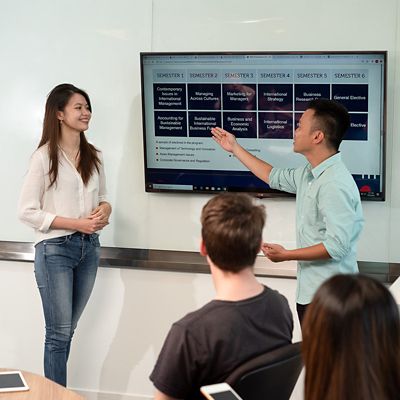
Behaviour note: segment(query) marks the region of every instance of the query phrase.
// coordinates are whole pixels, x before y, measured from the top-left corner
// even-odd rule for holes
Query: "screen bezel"
[[[230,52],[226,51],[216,52],[140,52],[141,83],[142,117],[143,136],[144,158],[145,192],[154,193],[175,193],[196,194],[215,194],[216,192],[210,189],[206,189],[198,190],[194,189],[190,190],[185,190],[173,188],[159,188],[149,187],[148,182],[148,175],[152,169],[147,167],[147,147],[146,124],[145,94],[144,91],[144,65],[143,61],[146,56],[207,56],[224,55],[222,56],[261,55],[331,55],[370,55],[377,54],[383,56],[383,89],[382,119],[381,146],[380,150],[382,155],[382,191],[380,196],[361,196],[361,200],[372,201],[385,201],[386,193],[386,144],[387,108],[387,50],[349,51],[322,51],[237,51]],[[268,186],[264,191],[257,188],[248,188],[244,187],[232,189],[228,189],[228,191],[245,192],[260,198],[291,197],[295,196],[292,194],[273,189]],[[191,170],[192,173],[200,173],[207,172],[212,176],[211,170],[202,170]],[[171,172],[182,173],[183,169],[167,169]],[[218,171],[227,173],[230,171]],[[243,176],[247,173],[243,171]]]

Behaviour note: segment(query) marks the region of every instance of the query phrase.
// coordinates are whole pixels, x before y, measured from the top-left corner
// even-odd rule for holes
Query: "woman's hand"
[[[106,224],[110,223],[109,222],[109,217],[111,213],[112,209],[110,204],[107,202],[102,202],[93,210],[89,217],[89,218],[93,219],[97,219],[102,222]]]
[[[56,216],[51,224],[51,228],[55,229],[59,229],[74,230],[87,234],[91,234],[102,229],[109,224],[109,217],[111,213],[112,209],[110,204],[106,202],[101,202],[92,212],[88,217],[82,218],[68,218]]]
[[[81,218],[77,220],[76,225],[76,229],[80,232],[87,234],[91,234],[96,232],[102,229],[107,225],[108,225],[108,221],[104,221],[99,218],[87,217],[89,218]]]
[[[83,232],[81,233],[91,234],[102,229],[109,224],[109,217],[112,210],[111,205],[107,202],[102,202],[97,206],[87,218],[80,218],[78,221],[78,231]]]

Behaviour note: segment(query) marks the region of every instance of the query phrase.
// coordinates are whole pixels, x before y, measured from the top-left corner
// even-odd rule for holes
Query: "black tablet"
[[[21,372],[19,371],[9,371],[5,372],[0,372],[0,392],[26,391],[30,389],[29,388]]]

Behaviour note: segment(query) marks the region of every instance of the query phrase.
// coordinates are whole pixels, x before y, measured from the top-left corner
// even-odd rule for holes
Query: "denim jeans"
[[[67,364],[72,336],[92,291],[98,267],[100,251],[99,239],[97,234],[88,235],[77,232],[67,236],[44,240],[36,245],[35,256],[35,274],[42,301],[46,327],[46,332],[44,354],[44,372],[46,377],[61,385],[66,386],[67,374]]]

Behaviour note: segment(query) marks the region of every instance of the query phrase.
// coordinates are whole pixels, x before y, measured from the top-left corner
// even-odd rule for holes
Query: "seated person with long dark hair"
[[[197,311],[190,313],[173,325],[166,339],[155,367],[150,377],[156,388],[155,400],[182,399],[204,399],[199,390],[201,386],[221,382],[236,368],[244,362],[258,355],[290,343],[292,338],[293,320],[286,298],[274,290],[258,282],[252,268],[262,243],[262,235],[265,218],[264,206],[256,204],[248,195],[242,194],[226,193],[214,197],[204,206],[201,217],[202,231],[201,254],[207,258],[216,291],[215,298]]]
[[[361,275],[338,275],[329,279],[319,288],[306,312],[303,327],[303,353],[306,373],[305,378],[305,400],[389,400],[400,399],[400,324],[398,307],[392,296],[386,287],[374,279]]]

